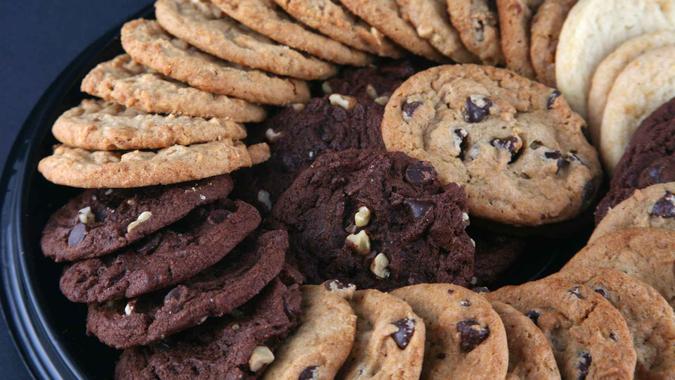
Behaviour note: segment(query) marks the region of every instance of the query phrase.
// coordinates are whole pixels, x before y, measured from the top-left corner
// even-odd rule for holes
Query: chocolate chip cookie
[[[532,20],[530,33],[530,56],[532,67],[536,75],[537,80],[545,84],[550,87],[556,88],[555,63],[555,58],[559,36],[563,25],[571,8],[576,4],[577,0],[544,0],[536,12]]]
[[[291,237],[292,258],[309,281],[317,283],[333,278],[365,288],[390,289],[404,285],[429,282],[451,282],[467,285],[473,273],[473,244],[464,230],[468,223],[463,190],[456,184],[441,185],[433,168],[427,163],[410,158],[401,153],[391,153],[368,150],[346,150],[341,152],[324,154],[298,176],[289,189],[280,197],[273,210],[273,216],[288,229]]]
[[[125,300],[89,305],[87,321],[87,331],[97,337],[104,343],[116,348],[126,348],[138,345],[146,345],[203,323],[209,318],[220,317],[231,312],[245,303],[256,295],[281,272],[284,265],[285,255],[288,245],[287,234],[283,231],[272,231],[261,235],[256,239],[251,239],[219,263],[185,282],[168,289],[129,300]]]
[[[464,185],[468,196],[471,213],[479,217],[502,223],[525,226],[537,226],[571,219],[580,214],[593,200],[601,179],[601,169],[595,150],[585,139],[583,131],[585,125],[583,119],[573,112],[558,92],[506,70],[487,66],[465,65],[435,67],[414,75],[396,90],[386,107],[382,127],[383,140],[388,150],[404,152],[415,158],[431,162],[444,183],[454,182]]]
[[[501,38],[501,44],[507,67],[511,70],[522,76],[533,79],[536,76],[530,59],[530,25],[533,17],[543,0],[497,0]]]
[[[599,378],[632,379],[636,362],[636,356],[631,335],[623,316],[604,298],[585,285],[558,278],[546,278],[537,281],[515,286],[508,286],[486,295],[490,300],[507,303],[529,316],[548,338],[554,353],[560,373],[564,379],[594,379]]]
[[[504,62],[504,59],[500,43],[500,35],[495,0],[447,0],[447,8],[451,22],[458,31],[461,39],[468,50],[479,57],[483,63],[491,65],[498,65]]]
[[[197,207],[226,198],[233,188],[232,179],[226,175],[195,182],[191,182],[170,186],[161,186],[130,190],[111,189],[86,191],[71,200],[51,216],[42,233],[41,246],[44,254],[56,261],[71,261],[94,257],[102,256],[127,246],[181,219]]]
[[[216,202],[196,209],[183,219],[175,224],[148,237],[121,253],[100,258],[87,259],[75,263],[64,271],[60,281],[61,292],[72,302],[99,303],[114,299],[136,297],[186,280],[221,260],[260,224],[261,217],[254,207],[243,202],[226,200]]]
[[[422,378],[436,378],[440,379],[457,378],[480,378],[491,379],[506,378],[508,362],[508,351],[506,334],[503,323],[488,301],[478,294],[458,286],[447,284],[420,284],[394,290],[391,294],[402,299],[412,306],[414,312],[424,319],[426,327],[425,359],[423,365]]]

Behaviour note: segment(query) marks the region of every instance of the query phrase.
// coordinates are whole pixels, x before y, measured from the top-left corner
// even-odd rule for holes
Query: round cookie
[[[669,30],[655,32],[641,35],[628,40],[623,43],[599,63],[592,78],[588,96],[588,116],[589,128],[594,141],[598,144],[600,143],[600,131],[603,115],[608,97],[617,78],[621,73],[631,62],[645,53],[651,50],[665,46],[675,44],[675,31]]]
[[[382,127],[383,140],[388,150],[401,151],[415,158],[431,162],[444,183],[454,182],[464,185],[468,196],[470,211],[476,216],[503,223],[527,226],[535,226],[572,219],[587,207],[594,198],[601,176],[600,166],[595,151],[583,135],[584,121],[572,111],[558,92],[506,70],[487,66],[465,65],[437,66],[415,75],[396,90],[386,107]]]
[[[561,379],[557,366],[551,347],[545,335],[528,317],[510,305],[497,301],[493,301],[490,303],[504,324],[509,350],[508,370],[506,378],[511,380],[520,379],[533,379],[550,380]]]
[[[210,93],[233,96],[256,103],[282,105],[308,101],[310,94],[307,83],[299,80],[275,77],[261,71],[244,69],[200,52],[183,41],[170,36],[154,21],[139,19],[125,23],[121,31],[121,41],[125,50],[135,61],[176,80]]]
[[[365,288],[390,289],[405,285],[429,282],[446,282],[468,284],[473,274],[473,244],[465,231],[468,221],[463,190],[456,184],[441,185],[433,168],[427,163],[413,159],[401,153],[381,152],[370,150],[347,150],[336,153],[325,153],[299,175],[274,206],[273,216],[288,229],[291,239],[291,257],[310,282],[318,283],[333,278]]]
[[[635,370],[636,356],[630,332],[621,314],[609,302],[586,286],[559,278],[547,278],[517,286],[507,286],[486,295],[488,299],[509,304],[531,318],[549,340],[562,378],[567,379],[598,379],[602,378],[623,379],[632,379]]]
[[[402,299],[410,305],[415,313],[424,319],[426,328],[425,358],[422,371],[422,378],[443,378],[502,379],[506,376],[508,364],[508,350],[506,334],[503,323],[488,301],[478,294],[458,286],[447,284],[420,284],[394,290],[391,294]]]
[[[675,250],[675,235],[672,231],[655,228],[631,228],[608,234],[599,238],[588,245],[573,257],[563,268],[561,272],[573,272],[587,268],[605,268],[618,270],[631,276],[649,285],[655,289],[668,301],[671,306],[675,306],[675,279],[673,275],[673,269],[675,265],[675,258],[673,254]]]
[[[662,30],[675,30],[675,3],[671,0],[580,0],[571,10],[560,34],[556,55],[556,81],[559,89],[575,111],[586,117],[588,113],[587,109],[588,93],[593,74],[600,62],[623,42],[641,34]]]
[[[532,20],[530,35],[530,58],[537,80],[545,84],[550,87],[556,88],[555,58],[560,32],[571,8],[576,4],[577,0],[544,0],[538,9]]]
[[[589,268],[577,268],[573,271],[566,271],[555,275],[576,283],[581,283],[592,289],[610,302],[623,316],[631,333],[637,355],[635,378],[640,379],[666,379],[675,375],[675,318],[673,310],[667,302],[656,290],[644,283],[624,273],[610,269]]]
[[[428,41],[418,36],[414,28],[404,20],[396,0],[371,0],[367,1],[357,0],[340,0],[341,3],[353,13],[364,20],[369,24],[407,50],[430,60],[440,62],[446,60]]]
[[[373,53],[383,57],[398,58],[403,57],[403,51],[395,44],[383,35],[376,29],[370,26],[346,10],[338,3],[331,0],[274,0],[278,5],[299,21],[339,42],[363,51]]]
[[[535,73],[530,58],[530,24],[533,17],[543,0],[496,0],[497,4],[501,37],[501,44],[507,67],[518,74],[528,78],[535,78]]]
[[[477,61],[477,57],[468,51],[464,46],[457,31],[452,25],[447,14],[446,5],[446,0],[397,0],[402,15],[407,20],[415,27],[417,33],[420,37],[429,41],[429,43],[441,53],[456,62],[461,63],[469,63]]]
[[[265,119],[266,113],[263,108],[243,100],[206,92],[169,79],[135,62],[127,54],[122,54],[109,61],[98,64],[82,81],[81,86],[82,91],[105,100],[149,113],[160,113],[209,118],[215,117],[238,122],[257,122]]]
[[[158,23],[169,33],[201,50],[226,61],[276,74],[309,80],[316,79],[322,79],[335,75],[338,70],[335,66],[315,58],[303,54],[284,45],[278,44],[251,30],[241,27],[239,23],[225,14],[209,1],[197,0],[157,0],[155,4],[155,11]]]
[[[458,32],[463,43],[469,51],[479,57],[483,63],[491,65],[498,65],[504,62],[504,59],[500,43],[500,36],[497,12],[494,1],[488,0],[447,0],[447,9],[451,22]]]
[[[607,212],[605,216],[596,227],[588,242],[592,242],[601,236],[606,235],[612,232],[628,228],[640,227],[661,228],[675,231],[675,182],[667,182],[669,183],[657,184],[641,189],[635,190],[632,195]]]
[[[77,106],[63,113],[52,126],[52,132],[56,139],[71,147],[94,150],[116,150],[159,149],[177,145],[188,145],[221,140],[240,140],[246,138],[246,131],[241,124],[222,119],[208,119],[184,116],[150,114],[101,100],[85,99]]]
[[[612,172],[621,157],[633,134],[643,120],[660,106],[675,96],[675,42],[671,45],[651,50],[632,61],[618,76],[608,96],[602,119],[599,141],[599,149],[606,168]]]
[[[322,59],[344,65],[366,66],[371,60],[368,54],[351,48],[329,38],[311,31],[288,17],[272,0],[212,0],[214,4],[229,16],[251,29],[281,44],[313,55]]]
[[[263,379],[286,380],[309,379],[333,379],[348,356],[354,343],[357,318],[347,300],[322,285],[313,286],[305,284],[302,288],[302,306],[303,314],[300,320],[300,327],[279,347],[274,361],[265,373]]]
[[[409,305],[397,297],[371,289],[357,291],[349,301],[357,317],[356,337],[351,353],[340,371],[339,378],[352,379],[363,378],[400,379],[418,379],[421,373],[425,344],[425,328],[424,321],[414,313]]]

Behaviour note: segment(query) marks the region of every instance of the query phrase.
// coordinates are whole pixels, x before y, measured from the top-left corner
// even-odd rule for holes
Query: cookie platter
[[[657,9],[645,1],[637,1],[634,34],[603,37],[575,23],[597,17],[620,26],[623,2],[616,0],[616,17],[596,14],[598,0],[523,2],[439,1],[318,1],[331,17],[311,7],[312,1],[159,0],[151,7],[101,38],[72,63],[52,85],[24,126],[3,177],[3,308],[13,334],[34,375],[40,378],[334,378],[355,378],[379,368],[381,378],[443,378],[472,374],[481,377],[566,378],[641,378],[674,376],[673,267],[675,263],[674,206],[674,55],[675,3]],[[601,45],[590,54],[585,45],[570,47],[577,33]],[[644,96],[643,103],[626,99],[624,87]],[[480,39],[467,20],[480,20]],[[603,182],[602,162],[613,179]],[[587,62],[572,56],[587,53]],[[665,80],[651,79],[658,70]]]

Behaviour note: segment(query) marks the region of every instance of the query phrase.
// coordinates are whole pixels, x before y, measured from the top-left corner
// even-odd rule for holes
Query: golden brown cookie
[[[530,23],[533,16],[537,9],[541,4],[543,0],[497,0],[501,38],[501,44],[507,67],[511,70],[522,76],[533,79],[536,76],[530,59]]]
[[[504,62],[503,54],[501,49],[499,28],[494,0],[447,0],[447,8],[451,22],[458,31],[461,39],[468,50],[479,57],[483,63],[491,65],[498,65]]]
[[[556,87],[555,68],[555,56],[560,32],[570,10],[576,4],[577,0],[545,0],[538,9],[532,20],[530,39],[530,57],[533,69],[536,75],[537,80],[545,84],[550,87]]]

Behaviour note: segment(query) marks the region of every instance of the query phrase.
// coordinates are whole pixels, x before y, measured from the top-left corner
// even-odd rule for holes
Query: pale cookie
[[[642,189],[636,189],[630,197],[624,200],[616,206],[608,211],[606,215],[596,227],[589,240],[591,242],[602,236],[614,231],[628,228],[645,227],[661,228],[675,231],[675,182],[653,185]]]
[[[373,289],[357,291],[349,302],[357,316],[356,338],[350,355],[340,371],[339,378],[348,379],[390,379],[394,380],[419,379],[424,355],[425,339],[425,328],[424,321],[414,313],[409,305],[397,297]]]
[[[497,0],[501,37],[501,44],[507,67],[518,74],[530,78],[535,78],[535,73],[530,58],[530,23],[537,9],[541,4],[543,0]]]
[[[599,150],[606,168],[611,172],[619,161],[633,134],[643,120],[659,107],[675,96],[675,39],[673,44],[649,51],[629,63],[616,79],[608,95],[602,118],[599,140]]]
[[[412,306],[414,312],[424,319],[426,328],[425,358],[422,371],[422,379],[453,379],[457,378],[486,379],[504,379],[507,373],[508,361],[508,350],[506,334],[503,323],[488,301],[481,296],[467,289],[452,284],[420,284],[394,290],[391,294],[402,299]]]
[[[610,269],[590,268],[577,268],[573,271],[566,271],[555,275],[587,286],[605,298],[623,315],[633,338],[633,344],[637,354],[637,361],[635,379],[672,379],[675,374],[675,316],[673,310],[664,298],[652,287],[624,273]]]
[[[397,0],[404,18],[412,24],[421,38],[428,40],[431,45],[444,55],[459,63],[469,63],[477,61],[477,57],[465,48],[459,36],[458,32],[452,25],[447,14],[446,5],[446,0]]]
[[[274,77],[261,71],[245,69],[200,52],[183,41],[170,36],[154,21],[139,19],[124,24],[121,33],[121,39],[124,49],[135,61],[174,79],[211,93],[233,96],[253,102],[278,105],[293,103],[302,103],[309,100],[310,94],[307,83],[299,80]]]
[[[338,3],[331,0],[274,0],[277,4],[296,19],[308,26],[317,30],[333,39],[351,47],[385,57],[398,58],[403,57],[403,51],[389,39],[383,36],[380,32],[346,10]]]
[[[363,19],[369,24],[407,50],[417,55],[424,57],[433,61],[441,62],[446,60],[440,53],[431,46],[428,41],[418,36],[414,28],[403,19],[398,5],[395,0],[340,0],[341,3],[352,12]]]
[[[602,268],[615,269],[625,273],[653,287],[668,301],[671,306],[675,306],[675,278],[674,274],[675,266],[675,232],[667,230],[654,228],[635,228],[618,231],[604,236],[589,244],[572,258],[563,268],[561,272],[573,272],[589,268]]]
[[[260,34],[242,26],[236,21],[228,17],[218,8],[208,0],[157,0],[155,4],[155,11],[158,22],[166,31],[205,52],[229,62],[281,75],[307,80],[328,78],[336,74],[337,68],[333,65],[315,58],[307,56],[286,46],[278,44]]]
[[[631,335],[626,323],[620,312],[601,296],[586,286],[560,278],[547,278],[517,286],[507,286],[486,295],[488,299],[500,301],[509,304],[528,316],[549,339],[562,379],[632,379],[636,363],[636,356]]]
[[[586,117],[588,93],[593,74],[598,64],[610,53],[626,40],[642,34],[665,29],[675,30],[675,0],[580,0],[571,10],[560,34],[556,55],[556,80],[559,89],[575,111]]]
[[[131,108],[150,113],[162,113],[209,118],[213,117],[226,119],[238,122],[258,122],[265,119],[266,113],[263,108],[243,100],[206,92],[169,79],[135,62],[125,53],[113,59],[97,65],[83,80],[81,84],[81,91]]]
[[[532,66],[536,75],[537,80],[545,84],[550,87],[556,87],[555,66],[555,58],[560,32],[570,10],[576,4],[577,0],[545,0],[538,9],[532,20],[530,32],[530,57]]]
[[[38,167],[39,171],[51,182],[66,186],[86,188],[125,188],[177,183],[229,173],[243,167],[249,167],[269,157],[269,148],[264,144],[254,145],[248,149],[243,143],[225,140],[187,146],[177,145],[157,151],[134,151],[126,153],[120,152],[90,151],[61,145],[56,147],[53,154],[41,160]]]
[[[186,145],[223,140],[240,140],[246,138],[246,131],[240,124],[222,119],[208,119],[184,116],[148,114],[101,100],[83,100],[80,105],[65,112],[57,119],[52,128],[52,132],[56,139],[68,146],[91,150],[124,150],[165,148],[175,145]]]
[[[464,185],[468,196],[470,212],[480,217],[508,224],[535,226],[570,219],[576,216],[592,202],[600,180],[601,172],[596,153],[583,136],[584,121],[571,110],[558,92],[506,70],[487,66],[465,65],[436,67],[414,75],[395,91],[386,107],[382,127],[383,140],[388,150],[401,151],[415,158],[432,163],[444,183],[458,183]]]
[[[497,301],[491,301],[492,306],[502,320],[506,331],[509,353],[509,362],[506,380],[529,379],[534,380],[538,379],[545,380],[561,379],[551,347],[545,335],[528,317],[508,304]]]
[[[451,22],[458,31],[461,39],[468,50],[480,58],[483,63],[491,65],[498,65],[504,62],[504,59],[500,43],[500,33],[494,1],[488,0],[447,0],[447,8]]]
[[[600,131],[603,115],[609,94],[619,74],[634,60],[649,51],[663,46],[675,44],[675,31],[670,31],[666,30],[657,32],[644,34],[626,41],[610,54],[598,65],[592,78],[588,96],[588,115],[589,129],[594,142],[599,145]]]
[[[265,372],[263,379],[278,380],[318,379],[333,379],[351,351],[355,337],[357,318],[348,302],[338,294],[331,291],[323,285],[307,285],[302,287],[302,306],[303,314],[300,320],[300,326],[277,350],[275,360]]]
[[[371,62],[369,55],[365,53],[346,46],[341,43],[309,30],[299,23],[293,20],[276,5],[273,0],[212,0],[221,10],[247,27],[280,43],[313,55],[322,59],[344,65],[365,66]]]

